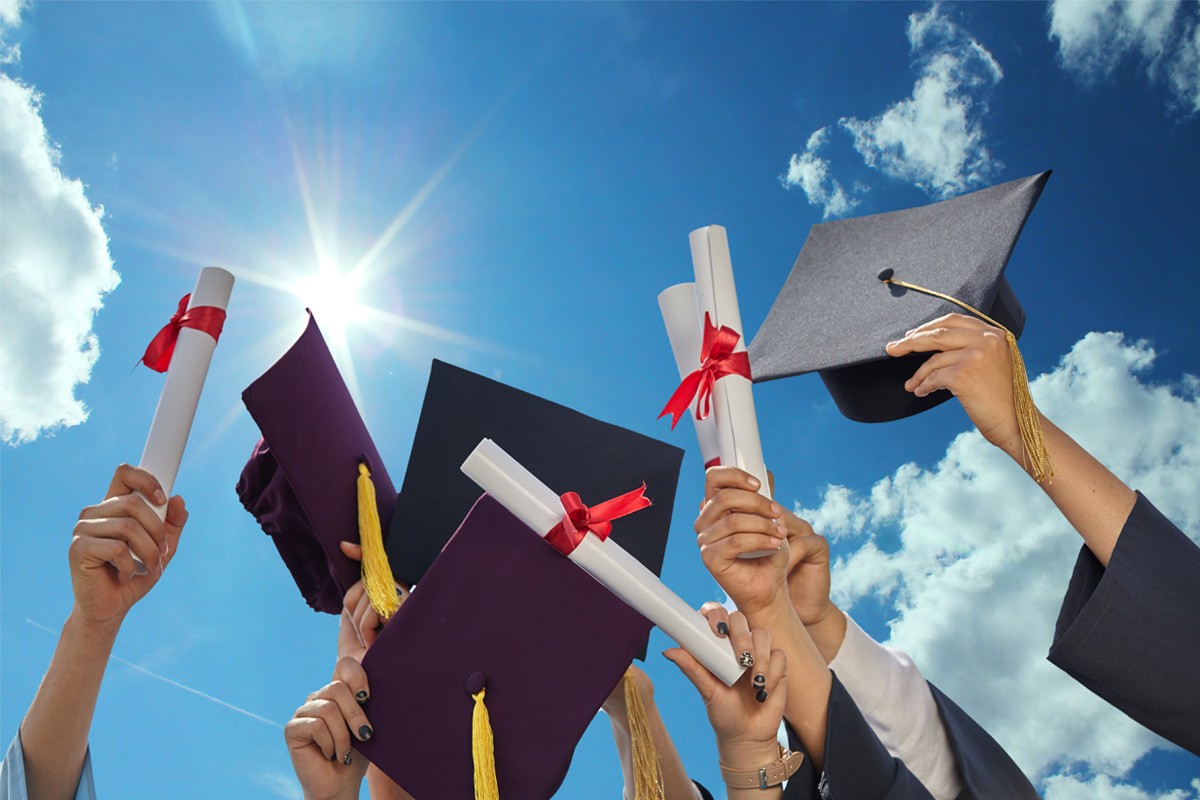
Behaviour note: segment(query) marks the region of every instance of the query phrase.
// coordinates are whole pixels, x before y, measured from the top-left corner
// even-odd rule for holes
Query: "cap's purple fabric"
[[[236,488],[241,502],[273,540],[307,602],[317,611],[340,614],[344,594],[360,576],[360,565],[340,554],[339,541],[358,542],[357,491],[358,464],[365,459],[372,474],[383,535],[387,535],[394,511],[396,492],[387,472],[311,313],[306,330],[282,358],[243,392],[243,401],[262,432],[263,439],[254,449]]]
[[[467,687],[476,673],[482,673],[494,739],[499,794],[503,798],[550,799],[563,780],[577,742],[638,651],[652,624],[552,547],[486,494],[476,504],[408,599],[374,642],[362,663],[369,679],[370,697],[365,709],[375,733],[371,740],[354,746],[417,799],[471,800],[474,791],[471,734],[473,702]]]

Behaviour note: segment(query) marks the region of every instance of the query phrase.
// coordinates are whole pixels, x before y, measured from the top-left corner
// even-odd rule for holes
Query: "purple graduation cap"
[[[340,615],[345,592],[360,578],[361,565],[340,553],[339,541],[359,541],[359,466],[365,463],[373,486],[380,529],[386,535],[393,515],[396,493],[385,467],[311,313],[305,331],[287,353],[242,393],[243,401],[262,432],[236,486],[240,501],[270,536],[307,602],[315,610]]]
[[[901,338],[908,330],[961,308],[945,300],[882,281],[885,275],[949,295],[989,316],[1018,336],[1026,317],[1003,273],[1017,240],[1049,176],[1049,171],[925,206],[814,225],[768,316],[748,348],[755,383],[817,370],[842,413],[855,421],[874,422],[895,420],[924,411],[950,398],[949,392],[935,392],[921,399],[903,389],[903,384],[931,354],[920,352],[894,359],[884,352],[886,342]]]

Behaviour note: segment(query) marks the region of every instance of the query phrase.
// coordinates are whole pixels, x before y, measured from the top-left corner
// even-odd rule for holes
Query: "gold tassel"
[[[1032,398],[1028,383],[1025,365],[1017,345],[1016,336],[1008,329],[982,312],[951,296],[890,277],[891,268],[880,273],[880,279],[885,283],[893,284],[939,298],[957,305],[1005,332],[1010,357],[1015,410],[1023,445],[1022,461],[1025,467],[1039,484],[1044,481],[1051,484],[1054,473],[1053,463],[1045,446],[1040,424],[1040,416]]]
[[[664,792],[658,754],[655,747],[646,709],[631,670],[627,670],[623,678],[625,697],[632,747],[632,761],[634,776],[634,800],[664,800]]]
[[[387,555],[383,542],[374,486],[366,463],[360,463],[357,484],[358,521],[360,542],[362,549],[361,571],[363,584],[372,605],[382,620],[389,620],[399,607],[399,600]]]
[[[471,695],[475,702],[472,717],[472,753],[474,765],[475,800],[499,800],[494,754],[494,740],[489,715],[484,700],[486,689],[482,687],[479,692]]]

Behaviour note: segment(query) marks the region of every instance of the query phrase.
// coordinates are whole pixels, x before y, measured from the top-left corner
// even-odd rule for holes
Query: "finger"
[[[337,703],[326,698],[319,697],[306,703],[301,710],[307,710],[307,716],[318,718],[323,721],[332,739],[332,752],[325,752],[332,760],[340,760],[340,755],[348,751],[352,743],[349,729]]]
[[[993,327],[976,316],[956,312],[952,312],[929,321],[906,332],[907,335],[939,328],[961,328],[978,330]]]
[[[700,612],[707,620],[712,630],[718,635],[723,637],[727,637],[729,633],[729,612],[724,606],[714,601],[709,601],[702,605]]]
[[[758,479],[741,469],[730,466],[717,466],[706,469],[705,484],[705,500],[709,499],[723,488],[731,488],[755,492],[761,487]]]
[[[74,530],[75,536],[96,539],[107,539],[121,542],[141,560],[148,570],[157,573],[161,573],[161,559],[159,547],[139,523],[127,516],[101,519],[81,519],[76,525]]]
[[[337,662],[334,673],[334,680],[340,681],[347,685],[359,705],[366,703],[369,698],[369,684],[366,673],[361,664],[355,659],[348,657],[341,657]]]
[[[165,520],[166,537],[159,543],[165,566],[174,556],[177,550],[182,531],[190,515],[186,508],[183,498],[179,496],[172,496],[168,502]]]
[[[348,685],[344,681],[335,681],[318,691],[318,698],[335,702],[345,725],[360,741],[367,741],[372,737],[373,732],[366,714]]]
[[[723,517],[732,513],[753,514],[766,519],[775,520],[782,516],[783,510],[779,504],[755,492],[734,488],[724,488],[708,499],[702,507],[694,526],[697,533],[710,526]]]
[[[339,546],[343,555],[352,560],[362,562],[362,548],[360,544],[347,541],[340,541]]]
[[[127,517],[137,521],[154,540],[156,548],[167,532],[164,522],[143,497],[132,494],[109,498],[93,506],[87,507],[80,512],[79,519],[97,519]]]
[[[700,550],[702,561],[711,569],[725,563],[746,558],[774,557],[777,553],[783,553],[786,539],[767,537],[757,534],[737,534],[712,544],[701,545]],[[785,557],[783,562],[785,566],[791,558]],[[747,554],[759,554],[754,557]]]
[[[119,582],[126,583],[136,575],[136,564],[128,546],[121,540],[76,535],[69,548],[69,561],[73,571],[84,571],[98,568],[113,569]]]
[[[952,365],[961,359],[966,351],[960,350],[953,350],[946,352],[936,352],[924,361],[909,379],[904,384],[905,391],[911,391],[917,386],[932,372],[937,369]]]
[[[754,667],[750,671],[754,675],[751,681],[756,700],[761,703],[766,701],[769,691],[766,687],[767,677],[771,655],[771,641],[769,632],[764,627],[751,631],[752,652],[754,659]]]
[[[924,397],[940,390],[947,390],[953,392],[953,381],[956,370],[954,365],[935,370],[927,375],[920,383],[911,389],[912,393],[917,397]]]
[[[753,642],[746,618],[741,612],[734,612],[730,615],[729,624],[730,630],[729,637],[733,650],[737,657],[739,664],[749,671],[753,668],[755,663]]]
[[[740,513],[733,513],[722,517],[697,533],[697,541],[698,545],[714,544],[726,538],[741,534],[750,534],[780,540],[770,547],[777,547],[787,536],[786,526],[769,518],[754,514]]]
[[[121,464],[116,469],[104,499],[131,494],[135,491],[139,491],[157,505],[161,505],[167,502],[167,498],[158,480],[147,471],[127,464]]]
[[[769,695],[786,687],[787,659],[786,652],[780,649],[774,649],[770,651],[766,675],[765,689]]]
[[[677,666],[684,675],[695,686],[703,701],[707,704],[712,697],[719,689],[721,685],[720,681],[714,676],[698,661],[684,649],[677,647],[663,651],[662,655]]]
[[[951,351],[964,349],[979,341],[982,330],[966,328],[939,327],[909,334],[900,340],[888,343],[885,347],[887,353],[896,357],[914,352]]]
[[[354,622],[357,633],[364,647],[369,647],[374,641],[381,626],[379,615],[371,603],[369,596],[365,594],[360,600],[356,609]]]
[[[788,540],[793,562],[823,563],[829,561],[829,546],[826,538],[815,533],[807,535],[799,535]]]
[[[334,738],[325,721],[319,717],[307,716],[306,706],[302,706],[296,713],[295,717],[284,726],[285,741],[289,750],[301,750],[310,746],[316,746],[323,754],[326,759],[332,760],[336,759],[336,747]]]

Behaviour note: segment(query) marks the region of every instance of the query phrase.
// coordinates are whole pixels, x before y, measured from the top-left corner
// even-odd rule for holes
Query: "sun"
[[[298,278],[292,290],[307,307],[311,309],[322,327],[341,332],[345,332],[357,322],[361,322],[368,313],[366,306],[359,300],[363,282],[353,272],[343,272],[335,267],[323,269],[316,275]]]

